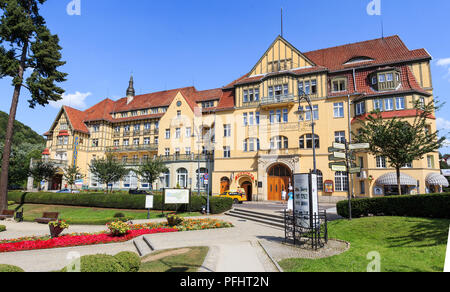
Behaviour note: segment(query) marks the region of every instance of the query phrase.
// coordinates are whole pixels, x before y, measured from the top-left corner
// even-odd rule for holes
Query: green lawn
[[[60,212],[60,219],[64,219],[70,224],[93,225],[102,225],[114,220],[114,215],[119,212],[132,219],[147,219],[147,210],[132,210],[110,209],[95,208],[52,205],[25,204],[19,207],[20,211],[24,207],[24,219],[31,222],[37,218],[42,217],[43,212]],[[163,217],[161,211],[151,211],[150,214],[151,219],[159,218]],[[192,212],[190,213],[184,213],[178,214],[184,217],[193,216],[199,216],[200,212]],[[18,205],[13,205],[8,208],[10,209],[14,209],[20,206]]]
[[[200,268],[204,261],[209,249],[208,247],[190,247],[188,252],[179,254],[170,255],[171,251],[175,253],[181,249],[164,250],[156,253],[153,253],[143,258],[140,270],[140,272],[197,272],[198,268]],[[160,253],[163,257],[162,258],[153,260],[149,262],[144,262],[151,257],[157,257]],[[167,256],[163,255],[167,254]]]
[[[330,238],[337,238],[351,243],[351,249],[343,254],[323,259],[312,260],[308,259],[287,259],[280,262],[281,267],[286,271],[306,272],[365,272],[370,262],[367,258],[368,252],[377,251],[381,257],[381,272],[442,272],[444,268],[447,243],[449,231],[450,220],[440,219],[409,218],[397,217],[372,217],[370,218],[355,219],[351,221],[345,220],[340,220],[329,223]]]

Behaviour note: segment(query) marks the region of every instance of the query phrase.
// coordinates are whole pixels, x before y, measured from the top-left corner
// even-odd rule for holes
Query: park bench
[[[9,218],[14,218],[14,215],[15,211],[13,210],[3,210],[0,214],[0,220],[11,219]]]
[[[48,224],[50,222],[58,220],[59,214],[58,212],[44,212],[42,217],[41,218],[37,218],[33,221],[44,224]]]

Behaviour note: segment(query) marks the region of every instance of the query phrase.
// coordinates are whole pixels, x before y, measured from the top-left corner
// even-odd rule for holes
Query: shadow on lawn
[[[449,232],[449,227],[450,221],[443,219],[435,219],[427,221],[422,221],[424,219],[416,221],[416,224],[412,224],[408,230],[404,233],[397,236],[389,237],[385,238],[390,245],[390,247],[428,247],[440,245],[447,245],[447,243]],[[415,220],[411,218],[411,223]]]

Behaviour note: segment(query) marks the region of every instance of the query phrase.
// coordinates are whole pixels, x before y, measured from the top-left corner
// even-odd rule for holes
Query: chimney
[[[126,92],[127,98],[127,105],[130,104],[133,100],[135,95],[134,84],[133,76],[130,77],[129,86]]]

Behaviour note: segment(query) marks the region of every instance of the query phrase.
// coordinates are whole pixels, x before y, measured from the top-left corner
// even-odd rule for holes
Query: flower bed
[[[85,234],[68,234],[54,239],[49,236],[39,237],[28,237],[6,240],[0,240],[0,253],[5,252],[12,252],[30,250],[48,249],[55,248],[80,246],[123,242],[131,240],[142,235],[150,234],[197,230],[214,229],[232,227],[233,224],[217,220],[205,219],[192,219],[190,220],[184,220],[179,226],[169,227],[167,222],[161,223],[154,223],[130,225],[130,230],[121,237],[107,231],[93,234],[83,233]]]

